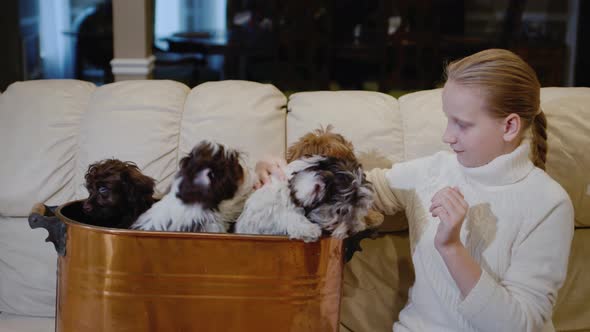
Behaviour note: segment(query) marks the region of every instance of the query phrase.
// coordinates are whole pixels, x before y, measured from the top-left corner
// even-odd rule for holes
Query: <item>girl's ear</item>
[[[503,121],[503,138],[506,142],[510,142],[518,139],[521,127],[521,120],[520,116],[514,113],[510,113]]]

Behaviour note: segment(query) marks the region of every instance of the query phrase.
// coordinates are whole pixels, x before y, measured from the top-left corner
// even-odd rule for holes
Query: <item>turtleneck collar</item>
[[[526,140],[510,153],[498,156],[486,165],[471,168],[460,165],[463,173],[468,179],[487,186],[500,186],[515,183],[524,178],[534,167],[533,162],[529,159],[530,145]]]

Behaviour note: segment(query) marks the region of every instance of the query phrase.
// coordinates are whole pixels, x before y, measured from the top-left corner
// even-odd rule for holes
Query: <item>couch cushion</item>
[[[76,182],[76,198],[82,198],[88,196],[84,185],[84,176],[90,163],[107,158],[117,158],[122,160],[135,162],[145,174],[157,179],[157,192],[165,191],[171,182],[176,166],[177,147],[179,138],[178,134],[184,105],[189,88],[179,82],[160,80],[140,80],[136,81],[124,81],[105,85],[98,88],[92,96],[88,110],[82,117],[79,152],[75,178]]]
[[[287,121],[287,147],[297,140],[302,136],[311,131],[330,124],[334,126],[334,131],[341,134],[352,142],[357,156],[367,170],[377,167],[388,168],[394,162],[403,160],[403,148],[402,127],[397,100],[390,96],[381,93],[361,91],[322,91],[320,92],[307,92],[297,93],[291,96],[289,101]]]
[[[212,140],[240,150],[248,156],[248,160],[253,163],[265,155],[270,154],[284,154],[285,130],[285,113],[286,97],[273,85],[244,81],[222,81],[203,83],[192,90],[187,99],[180,132],[179,158],[183,157],[199,142],[204,139]]]
[[[590,227],[590,97],[590,88],[543,88],[541,97],[542,107],[546,115],[548,123],[548,140],[549,149],[546,167],[548,173],[563,186],[568,193],[573,203],[575,210],[575,225],[581,227]]]
[[[426,90],[404,95],[399,99],[400,107],[400,112],[402,117],[405,152],[404,160],[410,160],[430,155],[442,150],[446,150],[451,151],[450,147],[446,144],[442,142],[442,135],[446,126],[446,118],[442,110],[442,99],[441,95],[442,89],[436,89],[432,90]]]
[[[374,240],[370,239],[363,240],[361,244],[363,251],[355,253],[352,260],[344,265],[343,294],[341,304],[341,331],[391,331],[393,324],[397,319],[399,312],[405,306],[408,296],[408,290],[414,280],[408,235],[407,231],[384,235]]]
[[[16,315],[5,313],[0,313],[0,332],[55,332],[55,318],[39,317],[35,317],[20,315]]]
[[[57,205],[69,200],[74,196],[73,175],[77,151],[79,126],[82,113],[86,110],[89,99],[96,87],[91,83],[72,80],[44,80],[13,83],[0,97],[0,153],[2,160],[0,167],[0,214],[11,216],[26,216],[35,202],[46,202],[50,205]]]
[[[26,218],[16,218],[0,217],[0,311],[14,314],[44,316],[55,316],[56,276],[57,255],[52,243],[44,241],[48,233],[43,229],[30,230]]]
[[[588,257],[590,257],[590,229],[586,228],[580,228],[575,230],[571,250],[566,281],[560,290],[555,306],[553,317],[553,321],[555,326],[558,331],[590,331],[590,306],[588,302],[590,298],[590,267],[588,264]]]
[[[549,149],[546,168],[548,174],[561,184],[568,193],[574,205],[576,226],[590,227],[590,171],[590,156],[587,152],[590,142],[590,88],[542,88],[541,93],[541,106],[546,114],[548,121],[548,139]],[[402,96],[399,101],[402,118],[405,148],[405,159],[409,160],[429,155],[440,150],[450,150],[449,146],[443,143],[441,138],[446,126],[446,118],[442,110],[441,89],[418,92]]]

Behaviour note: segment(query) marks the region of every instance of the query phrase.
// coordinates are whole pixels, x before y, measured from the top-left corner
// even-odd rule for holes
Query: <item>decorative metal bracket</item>
[[[58,206],[48,206],[38,203],[33,208],[28,218],[29,225],[32,229],[39,228],[43,228],[47,230],[49,234],[45,241],[53,243],[56,251],[60,256],[65,256],[66,252],[66,241],[65,237],[66,233],[66,226],[55,214],[55,210]]]

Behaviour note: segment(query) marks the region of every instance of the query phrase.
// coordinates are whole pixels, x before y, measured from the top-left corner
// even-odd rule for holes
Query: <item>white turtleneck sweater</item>
[[[461,166],[453,153],[440,152],[429,157],[396,164],[389,170],[374,170],[366,174],[377,190],[375,207],[388,215],[404,209],[409,222],[411,247],[416,279],[410,291],[408,301],[392,329],[397,332],[414,331],[507,331],[554,331],[551,318],[558,290],[565,280],[574,224],[574,215],[572,203],[563,188],[529,160],[529,143],[523,143],[512,153],[500,156],[482,167],[468,168]],[[457,186],[470,206],[460,234],[461,241],[482,269],[481,277],[468,295],[464,298],[434,245],[434,237],[440,220],[431,216],[429,209],[433,195],[446,186]]]

